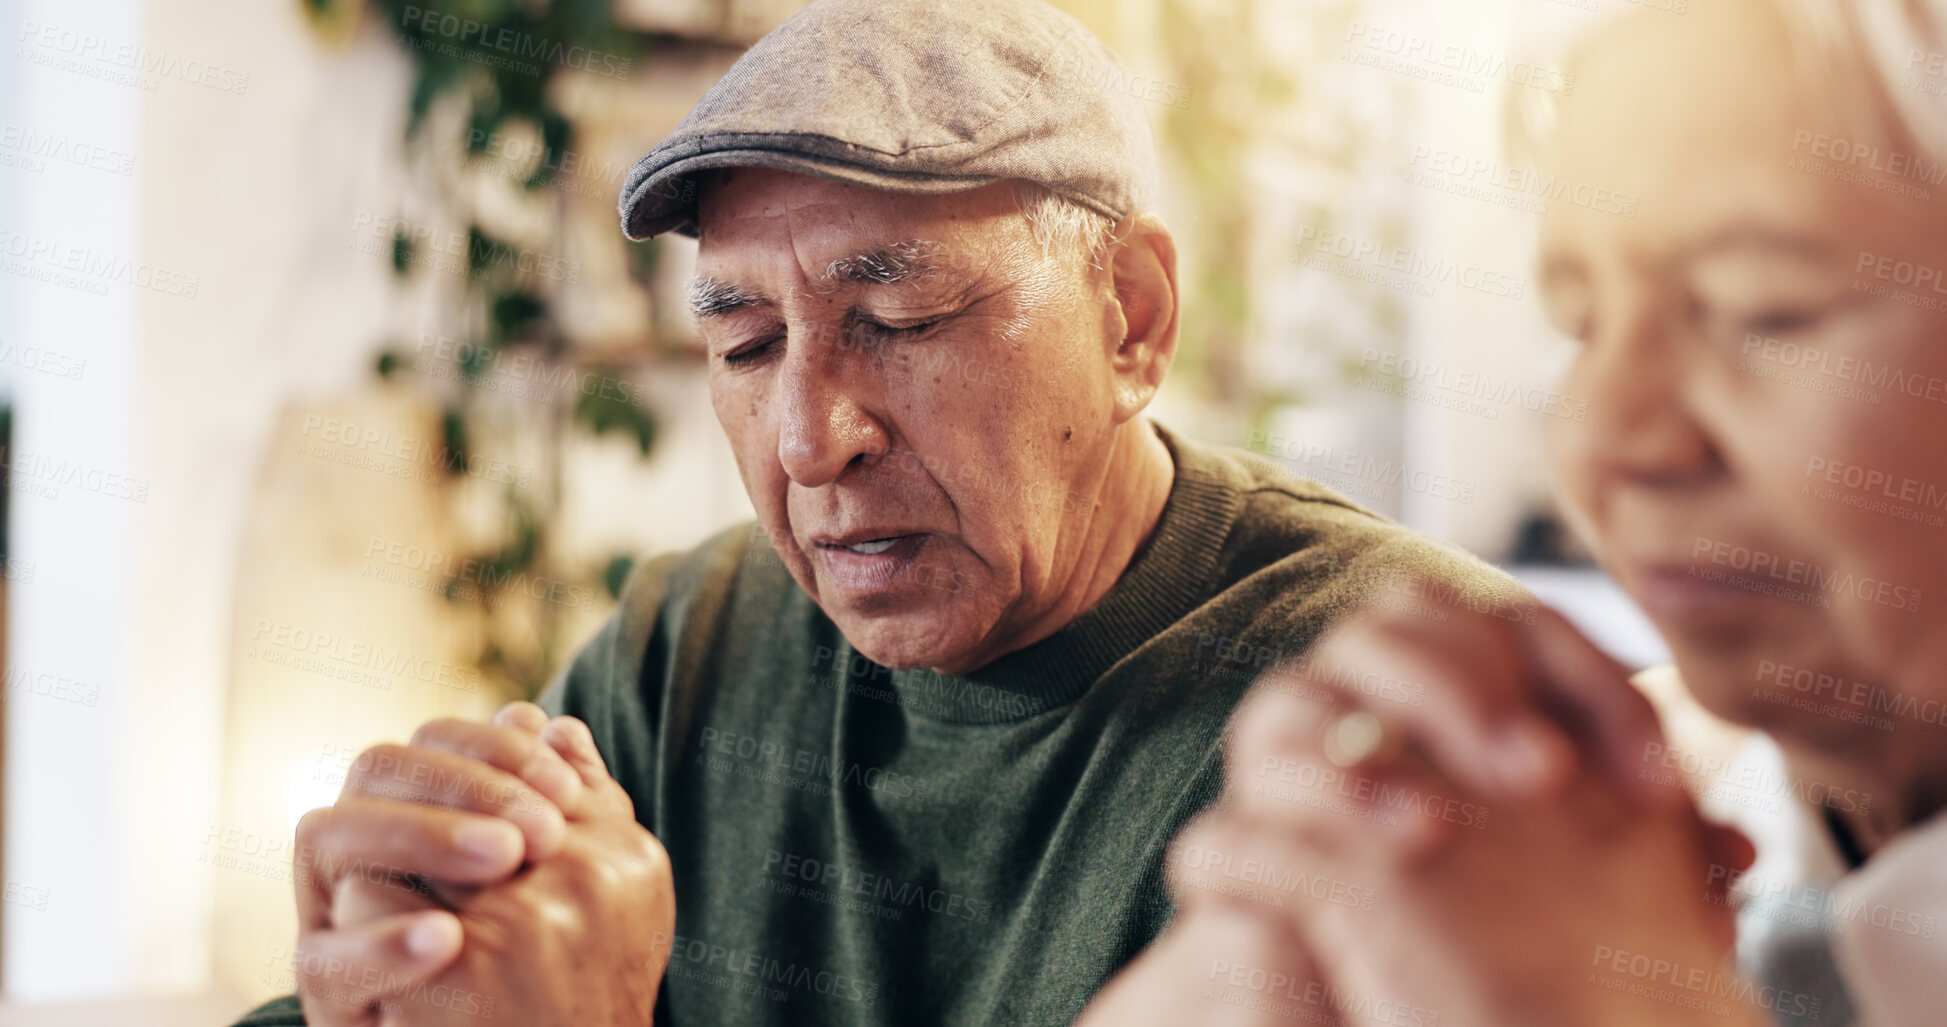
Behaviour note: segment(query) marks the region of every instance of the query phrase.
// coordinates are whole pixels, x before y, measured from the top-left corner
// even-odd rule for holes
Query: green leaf
[[[641,456],[646,458],[650,454],[659,427],[654,416],[648,409],[622,399],[598,391],[592,394],[584,392],[578,399],[573,412],[573,421],[587,427],[595,436],[600,437],[611,431],[618,431],[633,435]]]
[[[634,564],[634,557],[627,555],[618,555],[611,559],[604,571],[604,583],[610,598],[619,599],[623,587]]]
[[[535,322],[545,320],[549,313],[546,301],[538,295],[524,291],[514,291],[497,295],[492,299],[489,313],[494,335],[498,343],[504,343],[521,337],[523,331]]]
[[[550,106],[543,106],[540,115],[540,128],[544,150],[541,158],[524,184],[529,189],[539,188],[553,181],[573,141],[574,131],[572,121]]]
[[[448,407],[443,413],[441,426],[445,468],[452,473],[463,473],[467,464],[467,425],[463,414],[458,408]]]
[[[650,283],[663,254],[659,237],[639,242],[625,242],[626,264],[631,277],[636,281],[646,285]]]
[[[395,275],[404,276],[409,272],[414,252],[414,244],[403,228],[395,230],[391,250],[391,262]]]
[[[475,381],[484,374],[494,355],[494,348],[490,343],[465,347],[459,359],[459,371],[463,380],[469,382]]]
[[[506,119],[506,111],[496,100],[490,92],[476,96],[469,112],[468,125],[467,150],[470,155],[477,155],[486,152],[493,135],[498,131]]]

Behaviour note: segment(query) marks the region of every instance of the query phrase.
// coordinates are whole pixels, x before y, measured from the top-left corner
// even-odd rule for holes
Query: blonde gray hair
[[[1814,101],[1846,122],[1872,132],[1889,145],[1947,162],[1947,55],[1947,0],[1757,0],[1777,12],[1790,40],[1795,71]],[[1511,89],[1508,94],[1510,143],[1519,151],[1533,151],[1551,132],[1555,115],[1553,96],[1528,89]],[[1615,19],[1598,17],[1567,38],[1524,40],[1528,49],[1551,50],[1562,56],[1558,64],[1571,69],[1588,49],[1600,43],[1595,31]]]

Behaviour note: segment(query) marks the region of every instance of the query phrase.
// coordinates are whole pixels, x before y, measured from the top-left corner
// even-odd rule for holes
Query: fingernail
[[[409,954],[421,958],[430,958],[442,955],[450,951],[454,943],[454,924],[451,916],[441,915],[422,916],[408,931],[405,941]]]
[[[506,858],[510,841],[509,834],[512,828],[502,822],[468,822],[459,826],[456,835],[458,846],[468,854],[483,860],[500,861]]]

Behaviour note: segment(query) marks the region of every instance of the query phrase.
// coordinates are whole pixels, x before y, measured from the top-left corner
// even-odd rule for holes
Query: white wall
[[[404,63],[382,45],[332,53],[311,37],[289,4],[104,2],[83,5],[13,0],[5,21],[17,124],[134,157],[132,175],[76,167],[0,168],[12,180],[0,227],[132,264],[147,287],[109,281],[102,296],[7,274],[0,337],[86,357],[80,382],[15,370],[20,450],[134,478],[146,491],[139,503],[64,485],[51,500],[14,488],[14,543],[33,580],[15,580],[8,653],[12,672],[58,672],[100,690],[95,706],[8,692],[6,879],[46,892],[46,910],[6,906],[3,985],[12,1000],[36,1001],[203,989],[208,984],[213,880],[202,858],[218,806],[230,619],[238,540],[273,415],[295,393],[331,391],[361,379],[385,318],[386,274],[375,262],[341,260],[355,205],[389,179]],[[27,22],[56,27],[52,38],[19,38]]]
[[[0,211],[0,258],[5,261],[0,346],[47,347],[86,359],[81,381],[14,368],[17,453],[11,483],[14,555],[23,571],[13,582],[8,636],[5,875],[17,895],[34,895],[33,905],[5,905],[4,963],[0,975],[9,994],[31,999],[108,994],[131,981],[148,909],[125,870],[125,854],[148,846],[125,830],[117,815],[134,805],[140,772],[121,757],[146,704],[135,694],[134,607],[126,576],[148,506],[72,484],[37,482],[39,466],[23,466],[19,456],[47,462],[59,482],[62,463],[94,473],[149,477],[135,454],[135,356],[142,289],[86,270],[61,284],[36,280],[70,257],[95,267],[142,258],[136,231],[137,189],[133,178],[69,167],[50,157],[40,169],[6,167],[7,194]],[[79,7],[46,0],[18,0],[7,9],[9,124],[44,137],[59,134],[125,154],[139,150],[142,91],[58,66],[96,67],[72,53],[83,34],[134,44],[141,40],[135,0],[111,0]],[[38,25],[58,26],[51,46],[27,36]]]

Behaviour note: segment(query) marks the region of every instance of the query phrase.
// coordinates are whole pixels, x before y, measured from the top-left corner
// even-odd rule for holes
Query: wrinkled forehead
[[[712,172],[698,180],[698,277],[722,280],[796,278],[811,286],[891,285],[981,274],[1016,254],[1031,235],[1012,187],[1006,182],[946,194],[902,194],[815,177],[765,169],[736,168]]]

